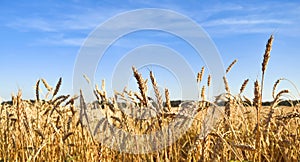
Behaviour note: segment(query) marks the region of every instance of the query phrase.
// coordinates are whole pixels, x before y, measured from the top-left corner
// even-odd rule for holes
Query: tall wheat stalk
[[[261,157],[260,146],[261,140],[260,123],[260,114],[262,103],[261,89],[258,81],[256,79],[254,86],[254,102],[253,102],[256,109],[257,122],[256,123],[256,138],[255,147],[257,155],[259,159],[259,162]]]
[[[263,60],[262,65],[262,73],[261,88],[261,93],[260,91],[262,98],[263,96],[262,97],[263,92],[264,82],[265,74],[267,67],[270,57],[270,53],[272,49],[273,39],[274,39],[273,35],[271,35],[267,42],[265,51]]]

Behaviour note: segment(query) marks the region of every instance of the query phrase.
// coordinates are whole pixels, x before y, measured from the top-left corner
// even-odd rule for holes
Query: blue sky
[[[246,89],[245,95],[252,97],[254,81],[260,78],[262,57],[265,49],[265,45],[271,33],[275,38],[266,77],[264,100],[271,100],[271,90],[274,82],[279,78],[287,78],[295,84],[300,85],[299,67],[300,54],[299,50],[300,40],[300,1],[242,1],[228,1],[222,0],[202,1],[198,0],[184,1],[171,1],[167,0],[153,1],[148,0],[136,1],[131,0],[99,1],[49,1],[17,1],[2,0],[0,4],[0,41],[1,45],[0,52],[0,71],[1,75],[0,82],[0,96],[8,100],[12,92],[16,93],[18,89],[22,89],[25,98],[34,98],[34,86],[38,78],[45,78],[50,84],[55,85],[59,77],[63,77],[62,94],[73,93],[72,88],[73,71],[77,56],[81,46],[92,31],[98,26],[117,14],[135,9],[152,8],[159,8],[173,10],[190,18],[201,26],[208,34],[218,49],[225,67],[235,59],[239,60],[227,77],[233,92],[237,93],[244,79],[250,79],[250,83]],[[146,31],[140,31],[118,40],[107,52],[99,64],[94,80],[99,84],[103,78],[109,81],[114,66],[126,53],[134,48],[147,44],[161,44],[174,49],[186,57],[194,71],[199,71],[205,65],[203,61],[195,59],[189,54],[194,52],[183,42],[178,38],[162,32]],[[158,67],[151,66],[140,70],[146,74],[148,69],[153,70],[161,87],[168,87],[173,98],[178,99],[179,95],[176,78]],[[299,98],[299,94],[289,82],[284,82],[278,88],[289,88],[292,92],[290,98]]]

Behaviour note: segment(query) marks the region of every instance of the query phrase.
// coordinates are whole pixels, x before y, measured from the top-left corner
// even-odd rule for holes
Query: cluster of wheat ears
[[[54,89],[43,79],[38,80],[36,84],[36,95],[35,100],[23,100],[21,91],[12,96],[12,101],[0,104],[0,161],[7,161],[142,161],[298,161],[300,157],[300,120],[299,108],[295,105],[288,107],[279,105],[284,95],[290,92],[285,89],[278,92],[277,87],[283,79],[278,79],[273,86],[273,100],[269,106],[263,106],[262,101],[265,74],[272,46],[273,36],[267,42],[262,64],[262,76],[260,81],[256,80],[254,84],[254,99],[250,99],[242,95],[250,79],[245,80],[241,86],[239,94],[235,95],[231,93],[229,84],[225,75],[223,78],[226,92],[225,96],[227,100],[222,108],[224,109],[210,131],[204,137],[201,131],[204,119],[214,104],[206,100],[207,96],[206,90],[211,86],[212,76],[208,75],[207,82],[203,83],[204,66],[197,75],[197,81],[201,89],[199,96],[199,101],[195,101],[189,110],[177,111],[177,107],[172,108],[168,88],[163,93],[159,91],[157,82],[152,71],[150,74],[151,85],[155,93],[155,101],[150,100],[147,96],[148,91],[147,80],[133,67],[133,74],[137,81],[139,92],[130,91],[125,88],[122,92],[115,92],[113,97],[107,97],[104,80],[100,89],[96,84],[94,91],[97,101],[90,104],[85,102],[82,92],[77,96],[58,95],[62,82],[61,77]],[[121,150],[129,149],[139,145],[138,141],[126,140],[126,137],[121,137],[122,140],[117,142],[116,146],[119,150],[108,147],[105,143],[113,138],[113,128],[136,134],[147,134],[161,129],[173,122],[176,117],[177,121],[172,126],[175,132],[187,123],[192,122],[188,130],[171,143],[160,149],[141,154],[127,153]],[[97,122],[97,134],[101,136],[101,142],[83,121],[87,111],[92,112],[100,112],[106,116]],[[125,105],[131,111],[131,115],[126,114],[122,109]],[[234,60],[226,70],[227,74],[238,60]],[[143,118],[148,114],[152,114],[150,118]],[[149,111],[139,111],[149,107]],[[158,142],[153,138],[151,142]],[[141,118],[135,118],[138,114]],[[78,106],[75,101],[80,102]]]

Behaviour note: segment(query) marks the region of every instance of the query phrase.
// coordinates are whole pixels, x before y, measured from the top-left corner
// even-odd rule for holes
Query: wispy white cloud
[[[85,40],[85,38],[44,38],[46,39],[41,39],[36,41],[34,44],[40,45],[43,44],[41,45],[46,45],[63,46],[81,46]]]
[[[161,15],[158,14],[154,16],[150,16],[150,18],[146,18],[148,14],[152,15],[152,13],[146,12],[147,13],[127,16],[126,18],[115,20],[110,23],[110,25],[100,26],[102,33],[97,35],[100,38],[93,38],[94,40],[92,45],[106,45],[109,40],[114,39],[129,31],[133,32],[137,29],[153,29],[164,30],[164,29],[168,32],[181,33],[179,34],[192,38],[200,35],[194,32],[197,32],[194,27],[186,23],[186,19],[180,18],[172,13]],[[52,33],[52,36],[38,41],[44,44],[55,45],[80,46],[82,45],[85,39],[84,37],[73,36],[68,37],[63,34],[57,34],[57,36],[53,36],[56,35]],[[73,22],[68,22],[68,21],[64,24],[71,24],[75,26],[69,27],[69,30],[76,32],[76,30],[81,30],[80,26],[76,26]],[[142,37],[137,38],[131,38],[130,41],[135,42],[144,42]],[[160,37],[163,35],[156,34],[151,37]],[[124,45],[117,44],[117,46],[124,47]],[[96,27],[90,27],[90,31]],[[88,32],[84,35],[88,36]],[[150,39],[148,37],[144,39]],[[89,25],[85,25],[86,27]]]
[[[225,19],[221,19],[209,21],[203,23],[203,26],[206,27],[215,26],[232,25],[253,25],[270,24],[292,24],[292,22],[288,20],[272,19],[254,19],[250,20],[244,19],[226,18]]]
[[[57,30],[50,22],[45,20],[41,18],[20,18],[5,25],[8,27],[11,27],[15,29],[23,31],[34,30],[42,31],[47,32],[52,32]]]
[[[230,3],[221,3],[223,4],[219,4],[213,5],[209,7],[203,9],[199,12],[205,12],[213,14],[222,12],[227,11],[238,11],[246,9],[242,6],[238,4]]]
[[[298,9],[300,8],[300,3],[283,3],[275,2],[270,2],[260,3],[260,5],[244,3],[240,8],[238,7],[232,11],[226,12],[215,10],[212,9],[211,16],[204,20],[200,20],[200,24],[207,30],[216,36],[225,35],[240,34],[263,33],[271,33],[275,31],[279,30],[281,35],[290,36],[299,36],[300,32],[292,33],[290,32],[300,28],[300,13]]]
[[[7,23],[6,26],[22,31],[31,31],[54,32],[62,32],[69,31],[86,30],[90,31],[110,17],[122,10],[110,8],[112,9],[101,8],[97,7],[97,8],[87,10],[87,9],[83,8],[75,13],[60,13],[54,14],[50,17],[45,16],[23,17],[18,18],[12,21]]]
[[[230,3],[222,3],[211,5],[200,5],[197,2],[198,8],[195,3],[195,8],[189,9],[186,8],[192,4],[186,5],[177,5],[169,1],[165,1],[165,3],[161,3],[154,5],[149,0],[144,0],[138,4],[149,7],[169,8],[170,9],[186,15],[197,22],[207,30],[223,35],[235,33],[236,34],[263,33],[275,31],[278,26],[287,36],[290,31],[295,31],[300,27],[298,22],[300,15],[298,3],[294,4],[293,3],[279,4],[279,2],[270,4],[264,3],[257,5]],[[23,31],[32,31],[51,32],[51,36],[40,39],[41,43],[47,43],[50,45],[80,46],[84,41],[86,35],[108,19],[116,14],[133,9],[130,5],[126,5],[121,8],[106,7],[82,8],[76,4],[73,8],[76,8],[76,12],[70,13],[60,13],[51,17],[26,17],[19,18],[7,24],[7,26]],[[163,15],[160,17],[153,18],[153,21],[143,22],[144,24],[150,26],[158,22],[162,25],[172,25],[176,26],[177,30],[182,30],[187,35],[191,37],[195,35],[194,31],[187,26],[184,22],[176,20],[176,17],[171,17],[171,15]],[[129,18],[125,20],[117,22],[115,28],[108,28],[107,32],[114,32],[119,29],[130,28],[130,26],[137,26],[137,23],[141,23],[145,15],[137,15],[132,19]],[[276,11],[280,6],[286,10],[282,10]],[[81,36],[76,35],[81,32]],[[68,34],[68,36],[60,36]],[[129,1],[129,4],[134,3]]]

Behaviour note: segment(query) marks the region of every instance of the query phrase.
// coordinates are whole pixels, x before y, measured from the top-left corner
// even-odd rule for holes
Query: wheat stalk
[[[64,106],[66,106],[70,104],[73,105],[75,100],[79,98],[80,97],[76,95],[74,96],[67,102],[66,103]]]
[[[268,63],[270,58],[270,53],[272,48],[273,40],[274,39],[273,35],[271,35],[267,42],[265,51],[262,65],[262,72],[265,73],[267,66]]]
[[[282,116],[276,116],[276,119],[279,120],[284,120],[296,118],[300,118],[300,113],[298,112],[293,112],[295,113],[290,113],[286,115]]]
[[[63,95],[59,96],[52,101],[52,102],[55,106],[59,106],[62,102],[66,101],[70,96],[71,95]]]
[[[134,95],[142,104],[144,101],[143,97],[138,93],[136,92],[135,91]]]
[[[225,106],[225,114],[227,118],[225,119],[229,120],[230,118],[231,112],[231,108],[233,104],[232,102],[234,101],[229,97],[228,96],[228,101]],[[227,121],[225,128],[228,132],[229,129],[229,125]]]
[[[231,70],[234,65],[235,63],[236,65],[237,59],[236,59],[227,67],[226,72],[227,73]]]
[[[274,108],[278,101],[281,96],[286,93],[290,93],[289,92],[288,90],[283,90],[279,92],[274,99],[270,107],[270,108],[269,112],[265,121],[266,128],[265,133],[267,136],[267,140],[268,138],[268,136],[270,124],[272,117],[274,113]]]
[[[281,80],[284,80],[281,78],[279,79],[274,83],[272,91],[272,96],[275,100],[275,94],[277,87],[279,84]]]
[[[45,139],[45,137],[43,133],[38,129],[33,130],[43,139]]]
[[[204,65],[201,69],[201,72],[198,72],[197,77],[197,81],[199,84],[202,80],[204,73],[205,69]]]
[[[274,40],[273,35],[271,35],[267,42],[263,60],[262,65],[262,73],[261,88],[261,97],[263,93],[264,80],[265,74],[265,73],[270,57],[270,53],[272,48],[273,40],[273,38]]]
[[[56,85],[55,89],[53,93],[53,97],[52,97],[53,99],[55,95],[56,96],[59,90],[62,83],[62,78],[61,76],[57,84]]]
[[[253,146],[241,144],[236,144],[233,146],[242,150],[256,151],[255,150],[255,148]]]
[[[40,80],[38,80],[36,84],[35,91],[36,89],[36,99],[38,103],[40,101],[39,94],[39,88]]]
[[[156,80],[151,70],[150,72],[150,77],[152,84],[155,94],[158,104],[159,111],[157,112],[161,111],[163,103],[161,94],[160,94]]]
[[[42,78],[43,79],[41,79],[43,84],[44,84],[45,87],[48,91],[49,93],[52,89],[52,87],[48,84],[46,80]]]
[[[257,80],[256,79],[254,86],[254,100],[253,102],[257,112],[257,116],[256,129],[257,127],[256,132],[256,138],[255,149],[257,150],[257,154],[260,160],[260,140],[261,136],[260,131],[260,111],[262,104],[262,98],[261,93],[260,86]]]
[[[62,137],[62,141],[64,141],[69,137],[74,134],[73,132],[69,132]]]
[[[226,77],[224,75],[223,80],[225,86],[225,90],[226,90],[228,94],[230,94],[230,90],[228,82]]]
[[[246,79],[243,83],[240,89],[240,94],[242,94],[246,87],[249,81],[249,79]]]
[[[225,87],[225,89],[227,93],[229,96],[227,97],[228,101],[226,105],[225,106],[225,114],[228,120],[230,117],[231,102],[232,103],[230,96],[230,90],[228,82],[226,76],[224,76],[223,79]],[[227,123],[225,127],[227,131],[228,129],[229,131],[229,127]]]
[[[165,96],[166,102],[166,106],[168,109],[169,112],[171,109],[171,104],[170,99],[169,92],[167,88],[165,88]]]
[[[202,100],[205,100],[205,86],[202,86],[201,92],[201,96]]]
[[[207,87],[210,87],[211,83],[211,75],[208,75],[207,83]]]
[[[102,94],[102,98],[104,98],[107,102],[108,99],[107,98],[105,86],[105,81],[103,78],[101,86]]]
[[[86,80],[89,85],[91,83],[89,77],[87,75],[83,74],[84,79]]]
[[[142,105],[147,107],[148,103],[148,99],[146,95],[147,91],[147,88],[146,81],[144,81],[144,80],[141,75],[141,73],[140,75],[135,67],[132,67],[133,72],[138,84],[141,96],[142,96]]]
[[[254,102],[253,100],[254,105],[257,110],[257,112],[260,110],[262,102],[261,95],[260,86],[258,82],[258,80],[256,80],[254,86]]]

